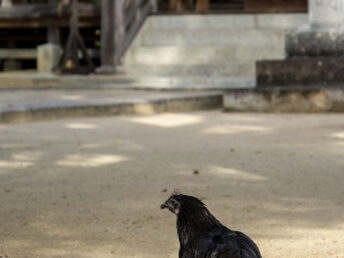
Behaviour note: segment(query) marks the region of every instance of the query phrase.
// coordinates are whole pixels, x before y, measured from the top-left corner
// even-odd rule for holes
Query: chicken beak
[[[163,209],[167,208],[168,206],[167,207],[166,203],[162,203],[164,204],[161,204],[160,208]]]

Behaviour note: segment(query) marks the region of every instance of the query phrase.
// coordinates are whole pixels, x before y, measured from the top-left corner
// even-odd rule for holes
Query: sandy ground
[[[264,257],[344,257],[344,115],[336,114],[305,115],[301,114],[231,114],[214,111],[146,116],[129,116],[105,118],[76,119],[0,126],[0,257],[151,257],[177,257],[178,247],[174,215],[158,208],[176,186],[185,193],[201,197],[215,216],[230,228],[245,232],[257,242]]]

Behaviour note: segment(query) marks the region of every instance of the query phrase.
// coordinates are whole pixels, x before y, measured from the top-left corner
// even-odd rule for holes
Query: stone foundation
[[[305,56],[309,57],[330,56],[339,56],[344,55],[344,26],[340,27],[318,28],[312,28],[308,27],[297,30],[291,30],[286,33],[286,50],[288,57],[296,57]]]
[[[299,28],[287,31],[285,35],[286,59],[274,61],[268,60],[263,60],[256,63],[257,77],[257,83],[258,87],[279,87],[283,86],[296,87],[312,87],[316,86],[327,87],[335,86],[340,87],[344,87],[344,4],[344,0],[309,0],[309,23]]]
[[[256,65],[257,67],[257,81],[258,87],[264,87],[287,86],[292,87],[296,85],[304,87],[310,87],[319,86],[326,87],[336,85],[344,86],[344,57],[325,57],[319,56],[317,57],[307,57],[289,58],[285,60],[258,61]]]
[[[224,95],[224,111],[243,112],[308,112],[312,113],[321,112],[344,112],[344,89],[337,88],[317,89],[291,89],[276,88],[272,89],[240,90],[227,91]]]

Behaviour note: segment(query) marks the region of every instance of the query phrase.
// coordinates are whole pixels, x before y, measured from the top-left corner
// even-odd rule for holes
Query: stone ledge
[[[294,89],[286,88],[276,88],[270,89],[240,90],[227,91],[224,95],[223,103],[224,103],[224,111],[241,112],[307,112],[311,113],[324,112],[344,112],[344,88],[314,88],[310,89],[292,88]]]
[[[337,26],[337,27],[313,28],[308,26],[300,29],[293,30],[289,30],[286,34],[286,51],[288,56],[290,57],[299,56],[297,57],[305,56],[309,57],[328,56],[337,56],[344,55],[344,28]]]
[[[144,114],[151,114],[167,112],[183,112],[201,110],[207,110],[218,109],[222,107],[222,93],[196,93],[191,95],[189,94],[171,97],[141,98],[129,100],[117,101],[110,103],[104,104],[99,101],[99,103],[87,104],[88,103],[72,104],[54,104],[48,105],[44,104],[35,106],[30,108],[30,104],[25,108],[13,108],[0,110],[0,124],[7,123],[34,122],[33,121],[60,119],[82,117],[93,117],[121,115]]]
[[[285,60],[269,60],[259,61],[256,63],[257,77],[257,83],[258,87],[273,87],[277,85],[282,86],[292,85],[309,86],[318,85],[326,87],[336,84],[344,84],[344,57],[301,57],[299,58],[289,58]]]

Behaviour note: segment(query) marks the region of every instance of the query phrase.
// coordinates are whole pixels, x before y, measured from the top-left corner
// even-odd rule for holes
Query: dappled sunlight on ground
[[[105,118],[75,119],[26,124],[4,125],[0,128],[0,229],[1,235],[0,256],[17,257],[84,257],[147,258],[178,257],[178,242],[175,225],[175,216],[167,211],[159,209],[160,204],[167,199],[174,188],[181,188],[182,192],[202,198],[209,209],[220,221],[230,228],[243,231],[254,239],[262,250],[263,257],[302,258],[344,257],[344,187],[342,134],[344,126],[342,116],[322,114],[310,115],[226,114],[218,111],[140,116],[126,116]]]
[[[81,148],[90,149],[94,149],[101,148],[101,145],[96,143],[84,143],[80,145]]]
[[[5,169],[15,169],[26,168],[33,165],[35,161],[41,158],[43,154],[39,152],[19,152],[11,155],[11,158],[8,160],[0,160],[0,168]],[[0,170],[0,174],[5,172],[5,170],[1,171]]]
[[[34,164],[32,162],[24,161],[4,161],[0,160],[0,168],[11,169],[25,168],[30,166]],[[4,172],[0,172],[0,174],[2,173]]]
[[[172,128],[177,127],[186,126],[201,123],[203,119],[199,116],[194,115],[178,114],[161,114],[159,115],[149,116],[145,117],[141,117],[131,118],[130,121],[160,127]]]
[[[69,129],[97,129],[98,127],[98,126],[94,124],[78,123],[68,123],[70,124],[66,124],[65,127]]]
[[[89,154],[85,155],[75,154],[72,154],[68,155],[64,158],[56,162],[56,164],[60,166],[89,167],[97,167],[105,165],[108,165],[120,162],[125,161],[127,158],[117,155],[91,155]]]
[[[333,133],[329,136],[334,140],[332,144],[335,147],[333,151],[337,152],[336,153],[344,155],[344,149],[343,151],[344,143],[344,132],[335,132],[337,133]]]
[[[344,132],[336,132],[338,133],[334,133],[330,136],[333,138],[340,139],[344,139]]]
[[[86,98],[84,95],[60,95],[55,97],[55,98],[62,100],[72,101],[76,101],[83,100]]]
[[[204,134],[234,134],[246,132],[256,133],[267,134],[275,132],[272,128],[259,126],[247,125],[238,125],[232,124],[234,125],[220,125],[208,128],[203,131]]]

